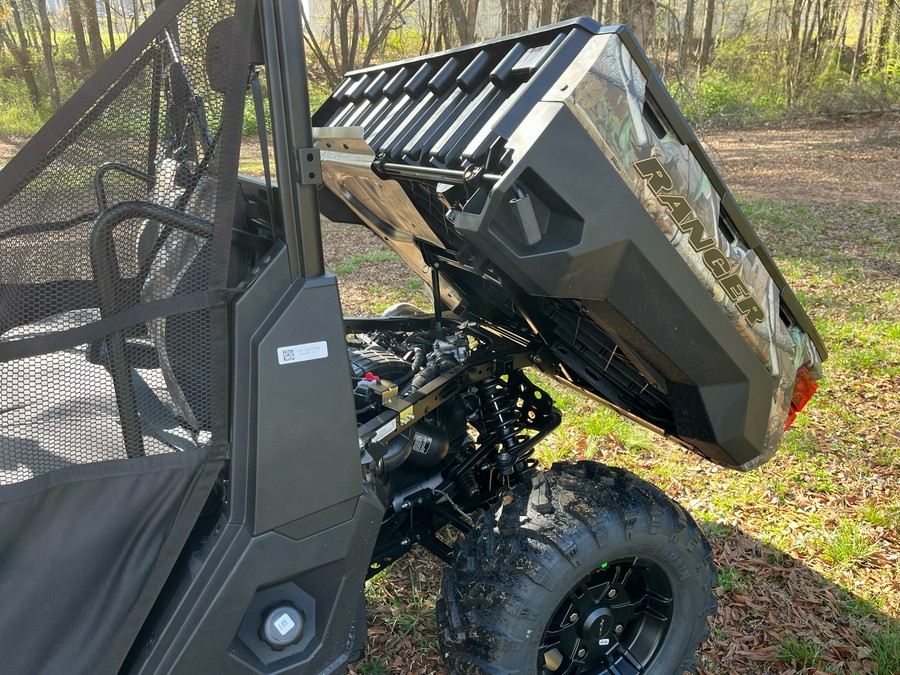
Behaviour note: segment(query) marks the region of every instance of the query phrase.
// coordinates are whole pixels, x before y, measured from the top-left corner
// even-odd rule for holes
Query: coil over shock
[[[485,380],[478,386],[483,431],[490,444],[502,446],[497,458],[498,469],[503,476],[512,474],[517,460],[516,451],[522,443],[521,433],[525,428],[520,419],[520,412],[517,406],[517,397],[511,395],[507,383],[498,378],[493,377]]]
[[[515,474],[525,472],[534,463],[530,458],[536,445],[557,427],[561,420],[561,415],[546,392],[536,387],[521,372],[512,372],[508,382],[496,377],[489,378],[476,385],[476,391],[468,393],[463,397],[467,418],[479,431],[478,444],[472,443],[468,450],[462,450],[463,466],[453,479],[459,492],[475,501],[484,489],[495,492],[501,484],[490,479],[495,469],[505,479]],[[491,459],[494,449],[498,449],[495,457]]]

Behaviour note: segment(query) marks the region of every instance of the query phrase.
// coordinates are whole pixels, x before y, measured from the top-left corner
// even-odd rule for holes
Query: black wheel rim
[[[633,675],[646,673],[663,645],[672,620],[674,603],[671,584],[668,577],[659,565],[641,558],[627,558],[604,563],[585,577],[569,591],[552,615],[538,651],[538,672],[548,675],[596,674]]]

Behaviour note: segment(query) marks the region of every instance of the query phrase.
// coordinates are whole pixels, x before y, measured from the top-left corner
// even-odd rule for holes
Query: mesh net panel
[[[0,199],[0,485],[19,482],[65,466],[194,449],[212,442],[226,406],[216,375],[226,364],[213,364],[214,343],[224,344],[225,323],[209,302],[224,287],[235,198],[235,177],[243,87],[227,53],[218,54],[208,38],[215,24],[235,14],[235,2],[198,0],[186,3],[174,18],[95,100],[88,103],[44,155]]]

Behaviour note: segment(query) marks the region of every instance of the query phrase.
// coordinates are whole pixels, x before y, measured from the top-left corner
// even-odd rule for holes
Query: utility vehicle
[[[310,121],[300,6],[284,0],[166,0],[0,173],[0,599],[0,662],[4,673],[333,673],[361,657],[367,639],[363,583],[419,543],[446,563],[438,612],[442,653],[449,672],[662,674],[691,669],[714,607],[711,548],[687,512],[633,473],[590,462],[536,467],[534,447],[561,423],[562,413],[536,381],[559,380],[725,467],[748,470],[767,460],[822,375],[823,343],[628,30],[582,19],[349,75]],[[433,308],[397,305],[378,317],[343,318],[337,280],[324,269],[320,212],[336,222],[368,226],[431,286]],[[259,118],[265,180],[237,174],[247,91]]]

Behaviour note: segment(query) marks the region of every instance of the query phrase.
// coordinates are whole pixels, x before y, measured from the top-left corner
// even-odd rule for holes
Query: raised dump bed
[[[578,20],[438,54],[350,73],[314,116],[327,190],[321,203],[334,220],[364,222],[428,282],[437,281],[445,304],[457,314],[542,347],[539,366],[665,435],[675,437],[715,463],[746,470],[771,458],[792,418],[813,393],[826,352],[820,337],[628,29]]]

